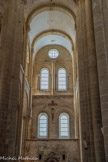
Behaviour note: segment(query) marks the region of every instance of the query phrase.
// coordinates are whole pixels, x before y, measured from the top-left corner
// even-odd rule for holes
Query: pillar
[[[22,0],[8,0],[7,5],[8,3],[8,7],[4,14],[2,27],[2,31],[1,46],[2,47],[1,52],[1,58],[2,58],[0,66],[1,69],[0,74],[0,125],[0,146],[1,144],[0,151],[0,156],[15,156],[15,147],[17,135],[16,136],[17,118],[17,113],[19,93],[19,78],[20,68],[21,58],[23,51],[23,36],[24,12],[23,4]]]
[[[102,124],[100,104],[99,91],[99,85],[97,71],[97,64],[96,55],[94,33],[93,23],[92,16],[93,18],[92,11],[92,2],[89,0],[83,1],[85,0],[80,0],[77,4],[77,30],[78,50],[78,58],[79,78],[80,97],[81,127],[83,156],[83,161],[86,162],[101,162],[105,161],[104,154],[103,139],[101,130]],[[87,144],[87,149],[84,145],[84,142],[88,143]]]
[[[101,108],[102,116],[103,128],[104,143],[105,151],[106,161],[108,162],[108,1],[106,0],[92,0],[92,4],[93,16],[94,23],[95,39],[96,47],[97,65],[98,69],[99,83],[100,94]]]

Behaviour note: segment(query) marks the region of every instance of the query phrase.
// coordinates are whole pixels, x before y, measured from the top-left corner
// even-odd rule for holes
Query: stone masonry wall
[[[37,131],[38,121],[38,115],[43,112],[47,113],[48,115],[48,124],[49,129],[48,138],[54,138],[58,139],[59,137],[59,115],[64,112],[68,113],[70,118],[70,138],[74,138],[75,134],[74,129],[74,109],[73,104],[72,95],[68,96],[33,96],[33,104],[32,111],[33,115],[32,120],[32,137],[30,138],[37,138],[38,130]],[[55,103],[53,104],[52,105],[52,100]]]
[[[43,156],[41,158],[43,159],[39,160],[38,158],[37,162],[46,162],[50,159],[56,159],[57,161],[58,162],[63,162],[61,161],[70,162],[79,162],[79,149],[78,140],[26,140],[25,155],[25,157],[35,157],[39,158],[39,155]],[[65,155],[66,160],[63,160],[63,155]]]

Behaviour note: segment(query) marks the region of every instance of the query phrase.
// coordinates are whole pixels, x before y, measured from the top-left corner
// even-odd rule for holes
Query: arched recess
[[[74,115],[74,110],[73,110],[68,106],[64,105],[66,106],[62,106],[59,110],[56,110],[55,114],[55,116],[56,126],[57,124],[56,129],[57,135],[59,138],[59,124],[58,126],[59,120],[59,116],[63,113],[65,113],[69,115],[69,121],[70,121],[69,125],[70,129],[70,138],[74,138],[75,136],[75,128],[74,121],[74,117],[75,113]]]
[[[74,33],[75,31],[74,32],[75,26],[75,15],[73,11],[66,7],[61,5],[43,5],[45,6],[41,6],[32,11],[29,15],[26,22],[26,29],[28,29],[30,30],[26,32],[29,32],[29,36],[32,30],[31,23],[33,27],[32,21],[37,17],[38,19],[35,20],[35,24],[39,19],[39,23],[37,24],[41,23],[42,24],[40,21],[41,21],[40,16],[43,17],[44,17],[43,21],[45,21],[45,16],[46,18],[47,16],[47,23],[50,23],[47,25],[51,25],[52,22],[49,21],[50,18],[58,12],[58,15],[54,16],[55,17],[56,17],[56,22],[59,16],[60,18],[64,19],[62,18],[67,15],[68,21],[69,24],[71,22],[73,30],[72,32]],[[59,28],[57,30],[57,24],[58,26],[57,21],[56,23],[56,29],[55,29],[53,24],[53,26],[50,26],[50,29],[48,28],[45,29],[45,24],[44,22],[44,28],[40,31],[42,32],[38,32],[38,33],[34,38],[34,40],[32,40],[32,48],[34,42],[37,38],[38,36],[39,38],[39,35],[45,34],[46,32],[48,33],[49,31],[47,30],[50,30],[50,32],[55,32],[56,30],[56,34],[58,31],[59,35],[60,33],[64,35],[64,33],[66,38],[67,30],[68,29],[64,29],[64,31],[60,31]],[[69,37],[70,34],[68,34],[68,38],[72,40],[72,37]],[[34,31],[32,34],[33,35],[35,35]],[[51,16],[49,16],[49,11],[50,13]],[[62,24],[63,28],[65,27]],[[42,28],[43,26],[39,27]],[[67,24],[67,23],[68,22],[64,23]],[[62,23],[64,22],[63,20]],[[69,30],[71,31],[70,28]],[[55,11],[57,12],[54,12]],[[67,22],[67,19],[66,20]]]
[[[35,8],[29,15],[26,22],[26,29],[30,29],[30,24],[35,17],[38,17],[39,21],[41,20],[39,16],[39,14],[43,14],[43,13],[47,12],[47,13],[51,11],[51,12],[55,11],[59,12],[63,14],[66,14],[67,17],[68,15],[70,19],[69,20],[73,22],[67,26],[69,26],[71,30],[69,30],[75,33],[72,35],[76,34],[75,23],[76,23],[76,18],[75,14],[72,10],[67,7],[63,5],[57,4],[44,4],[46,5],[41,5]],[[53,28],[53,26],[50,26],[50,28],[45,28],[47,29],[44,28],[39,32],[36,33],[36,36],[33,32],[32,34],[34,34],[33,40],[32,38],[30,43],[31,47],[31,51],[32,63],[31,68],[33,73],[33,66],[35,58],[36,52],[34,50],[35,45],[36,45],[39,40],[46,36],[50,36],[51,34],[53,35],[57,35],[62,37],[68,41],[71,45],[72,46],[71,50],[74,50],[75,45],[76,41],[75,38],[76,40],[76,35],[75,35],[74,39],[68,32],[68,29],[65,28],[63,31],[64,26],[62,25],[63,28],[62,29],[60,25],[60,28]],[[56,20],[55,22],[55,26],[58,25]],[[69,21],[67,23],[67,18],[66,20],[65,18],[67,25]],[[26,34],[29,36],[29,33]],[[29,32],[31,31],[26,31]],[[51,23],[50,21],[49,23]],[[31,29],[32,31],[32,28]],[[36,28],[35,29],[36,31]]]
[[[49,36],[49,41],[51,39],[51,35],[53,40],[54,35],[55,36],[60,38],[61,36],[61,40],[62,38],[64,42],[65,41],[68,45],[68,47],[63,45],[64,44],[58,44],[63,46],[72,54],[70,55],[73,55],[74,45],[74,43],[71,37],[66,33],[60,30],[47,30],[45,31],[44,31],[38,34],[34,39],[31,46],[32,50],[32,58],[35,57],[33,55],[36,55],[36,51],[37,53],[40,49],[40,48],[37,50],[35,50],[36,46],[37,46],[38,42],[44,38]],[[41,48],[44,46],[51,44],[51,45],[54,44],[49,42],[47,45],[47,43],[43,45],[41,45]],[[57,45],[58,43],[57,42],[56,40]],[[57,38],[55,39],[57,40]]]
[[[36,53],[35,48],[35,47],[39,41],[41,39],[46,36],[51,36],[51,34],[54,35],[60,36],[68,42],[70,42],[67,44],[71,44],[71,51],[73,50],[75,45],[74,45],[76,41],[75,40],[76,36],[75,27],[76,18],[75,14],[72,10],[67,7],[63,5],[57,4],[44,4],[46,5],[41,5],[35,8],[29,15],[26,22],[26,29],[30,29],[31,30],[27,31],[27,36],[29,40],[30,37],[31,55],[31,62],[32,60],[31,70],[33,67],[33,61],[35,57],[34,57]],[[48,16],[52,14],[54,19],[56,16],[55,22],[55,26],[48,20],[52,17]],[[56,23],[58,22],[56,21],[60,22],[61,17],[62,15],[62,19],[65,18],[66,21],[66,26],[64,27],[65,26],[60,24],[62,23]],[[42,21],[40,16],[42,16],[44,22],[45,16],[46,13],[46,17],[47,17],[45,22],[43,26],[42,23],[40,21]],[[35,22],[37,22],[37,24],[37,26],[40,22],[41,26],[39,27],[41,28],[43,29],[40,29],[36,26],[34,27],[33,25],[36,25]],[[50,23],[48,25],[50,26],[42,27],[45,25],[46,22]],[[69,29],[68,31],[67,27],[66,27],[69,22]],[[58,42],[56,42],[54,43],[58,45]],[[58,24],[62,25],[61,26],[57,26]],[[37,16],[37,18],[34,22],[34,20]],[[55,15],[54,17],[54,14],[58,14],[59,15]],[[31,25],[32,21],[34,24]],[[63,23],[64,21],[61,22]],[[37,31],[36,33],[34,32]],[[65,17],[63,16],[67,16]],[[67,17],[67,20],[66,18]]]
[[[68,89],[63,93],[71,93],[73,88],[72,87],[72,82],[73,84],[72,77],[73,79],[72,70],[72,58],[71,54],[67,51],[67,49],[62,46],[58,45],[48,45],[40,49],[37,53],[33,63],[33,69],[32,86],[33,90],[32,92],[33,94],[42,93],[39,89],[40,77],[40,69],[43,68],[49,68],[50,72],[50,82],[49,80],[50,86],[49,91],[45,92],[47,93],[51,93],[53,88],[54,90],[55,88],[55,92],[58,93],[57,91],[58,91],[57,84],[58,86],[58,78],[57,76],[59,67],[60,68],[66,68],[67,70],[67,76],[66,78],[68,86],[67,85]],[[53,61],[48,55],[49,50],[53,48],[54,50],[55,48],[59,51],[59,55],[55,63],[55,67],[52,68],[52,65]],[[52,72],[53,68],[55,69],[53,74],[53,72]],[[54,78],[54,82],[52,82],[52,78]],[[68,61],[68,65],[67,66],[66,60]],[[61,91],[60,91],[59,94],[63,92]]]
[[[54,30],[61,31],[67,34],[68,35],[70,35],[71,39],[73,39],[74,44],[75,42],[76,33],[75,30],[75,22],[72,16],[71,16],[64,12],[59,10],[58,11],[50,10],[52,11],[47,10],[45,11],[44,11],[35,16],[32,20],[29,25],[30,30],[28,34],[30,41],[30,43],[32,43],[35,37],[40,33],[44,32],[48,30]],[[61,23],[58,22],[62,21],[61,22]]]
[[[51,158],[47,158],[45,162],[58,162],[58,159],[55,157],[49,157]]]
[[[66,33],[60,30],[48,30],[44,31],[38,34],[34,39],[32,43],[32,46],[31,46],[33,50],[35,44],[36,44],[37,41],[41,39],[41,38],[46,36],[47,35],[58,35],[63,37],[68,40],[71,44],[72,46],[72,50],[74,50],[74,43],[71,37]]]

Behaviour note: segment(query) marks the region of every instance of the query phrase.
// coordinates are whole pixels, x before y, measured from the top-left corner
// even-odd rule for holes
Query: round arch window
[[[51,49],[50,51],[49,49],[48,56],[52,59],[56,59],[59,55],[59,51],[55,49]]]

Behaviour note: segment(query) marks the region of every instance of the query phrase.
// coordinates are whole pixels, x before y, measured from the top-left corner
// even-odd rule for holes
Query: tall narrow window
[[[58,90],[61,91],[65,91],[67,89],[66,80],[67,76],[66,78],[66,69],[62,68],[61,67],[58,71]]]
[[[43,69],[41,70],[40,81],[40,89],[43,90],[48,90],[49,88],[49,70],[47,69]]]
[[[38,137],[47,137],[48,133],[48,117],[46,113],[41,113],[38,118]]]
[[[62,138],[69,138],[69,115],[66,113],[62,113],[61,115],[60,113],[59,120],[59,137]]]

